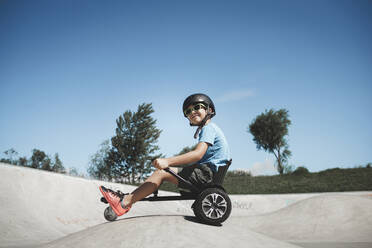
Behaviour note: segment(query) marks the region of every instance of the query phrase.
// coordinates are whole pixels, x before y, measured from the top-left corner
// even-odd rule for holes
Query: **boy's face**
[[[202,121],[205,117],[207,114],[206,106],[202,104],[198,103],[199,104],[194,104],[189,106],[185,111],[190,113],[187,113],[187,117],[192,124],[196,125],[200,125]]]

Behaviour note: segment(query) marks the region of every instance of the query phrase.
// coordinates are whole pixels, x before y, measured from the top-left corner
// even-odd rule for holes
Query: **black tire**
[[[207,188],[199,194],[198,198],[193,205],[193,209],[195,216],[203,222],[208,224],[215,225],[220,224],[226,220],[230,215],[232,207],[230,198],[224,190],[219,188]]]
[[[114,221],[116,220],[118,216],[116,214],[112,209],[111,206],[108,206],[104,211],[104,216],[106,220],[110,221]]]

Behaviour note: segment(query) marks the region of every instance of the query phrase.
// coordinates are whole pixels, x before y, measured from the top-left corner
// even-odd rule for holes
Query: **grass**
[[[372,190],[372,168],[355,168],[345,169],[335,168],[314,173],[306,172],[299,174],[291,173],[291,174],[268,176],[250,176],[249,174],[239,173],[227,173],[223,186],[229,194],[271,194],[294,193],[332,192],[357,191],[368,191]],[[169,183],[164,183],[159,190],[178,192],[177,188],[173,185]]]

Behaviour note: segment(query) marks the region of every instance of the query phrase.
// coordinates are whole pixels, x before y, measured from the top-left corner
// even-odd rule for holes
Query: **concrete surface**
[[[125,192],[131,191],[135,188],[131,186],[72,177],[38,170],[8,165],[0,163],[0,209],[0,247],[150,247],[162,247],[170,245],[174,247],[183,247],[187,245],[198,247],[312,247],[320,248],[325,247],[351,247],[357,248],[372,247],[372,192],[329,193],[317,194],[251,195],[231,195],[233,209],[230,218],[220,227],[210,226],[198,223],[190,208],[192,201],[147,202],[138,202],[128,214],[111,223],[104,219],[103,212],[107,205],[100,202],[99,185],[104,185],[113,189]],[[158,195],[172,195],[175,193],[161,192]]]
[[[328,194],[313,197],[298,202],[286,208],[281,209],[272,213],[244,218],[244,221],[239,221],[236,225],[256,231],[277,239],[296,242],[372,242],[372,197],[368,196],[362,196],[335,194]]]

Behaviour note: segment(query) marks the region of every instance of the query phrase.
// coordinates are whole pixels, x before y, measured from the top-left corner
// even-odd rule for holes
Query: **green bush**
[[[292,174],[268,176],[239,176],[231,174],[227,174],[224,183],[224,187],[229,194],[269,194],[292,193],[332,192],[355,191],[367,191],[372,190],[372,168],[359,168],[345,169],[335,168],[313,173],[309,172],[305,167],[299,167]]]
[[[301,166],[297,168],[296,169],[294,172],[292,172],[293,175],[297,175],[298,176],[310,174],[309,170],[305,167]]]

